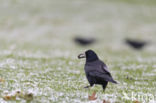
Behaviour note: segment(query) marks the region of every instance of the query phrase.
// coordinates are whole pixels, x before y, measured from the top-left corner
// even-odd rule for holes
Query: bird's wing
[[[105,64],[104,63],[101,65],[101,69],[104,70],[102,71],[107,73],[110,74],[110,72]]]
[[[114,81],[110,73],[104,73],[97,71],[92,71],[88,73],[90,74],[89,75],[96,78],[100,78],[104,80],[109,82],[116,83],[116,81]]]
[[[105,79],[103,80],[109,80],[111,76],[110,75],[106,73],[102,73],[97,71],[92,71],[88,73],[90,74],[89,75],[93,77]]]

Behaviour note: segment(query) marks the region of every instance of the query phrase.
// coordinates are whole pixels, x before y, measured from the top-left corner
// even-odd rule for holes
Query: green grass
[[[97,91],[98,99],[93,103],[102,103],[103,99],[111,101],[113,103],[132,103],[132,100],[123,100],[123,91],[131,98],[132,93],[145,95],[149,94],[154,96],[156,102],[156,60],[155,56],[156,50],[155,46],[156,44],[155,40],[156,36],[156,2],[153,0],[149,1],[145,0],[84,0],[41,0],[1,0],[0,3],[0,77],[6,81],[1,83],[0,84],[0,102],[6,103],[4,102],[17,103],[26,102],[26,100],[20,98],[17,100],[7,101],[3,100],[3,96],[5,96],[5,92],[11,93],[19,90],[23,92],[32,92],[34,96],[32,103],[85,103],[89,102],[88,97],[93,91]],[[92,49],[96,51],[102,61],[103,60],[107,64],[115,80],[119,81],[119,85],[109,84],[104,94],[101,87],[102,86],[95,86],[89,90],[83,89],[84,86],[88,85],[83,68],[84,66],[85,60],[78,60],[77,55],[88,49]],[[143,51],[136,51],[128,47],[124,43],[124,38],[128,38],[127,37],[150,41],[150,44]],[[87,47],[81,47],[73,43],[72,38],[79,35],[80,36],[87,36],[96,37],[99,41],[94,45]],[[150,101],[145,101],[143,102],[147,103]]]

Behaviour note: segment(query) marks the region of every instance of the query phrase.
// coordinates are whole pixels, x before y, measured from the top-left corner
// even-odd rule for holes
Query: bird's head
[[[82,53],[78,55],[78,58],[81,59],[82,58],[86,58],[86,61],[89,62],[95,61],[98,60],[98,57],[96,53],[92,50],[88,50],[84,53]]]

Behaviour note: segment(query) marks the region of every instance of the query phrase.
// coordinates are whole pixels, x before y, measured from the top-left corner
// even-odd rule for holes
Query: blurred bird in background
[[[140,50],[144,48],[148,43],[149,42],[138,40],[126,39],[125,42],[126,44],[133,48],[137,50]]]
[[[75,43],[76,43],[82,46],[87,46],[92,44],[95,43],[96,40],[93,38],[85,38],[81,37],[77,37],[74,39]]]

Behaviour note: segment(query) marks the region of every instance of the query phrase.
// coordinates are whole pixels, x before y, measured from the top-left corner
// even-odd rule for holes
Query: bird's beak
[[[86,58],[86,57],[85,53],[82,53],[78,55],[78,59]]]

